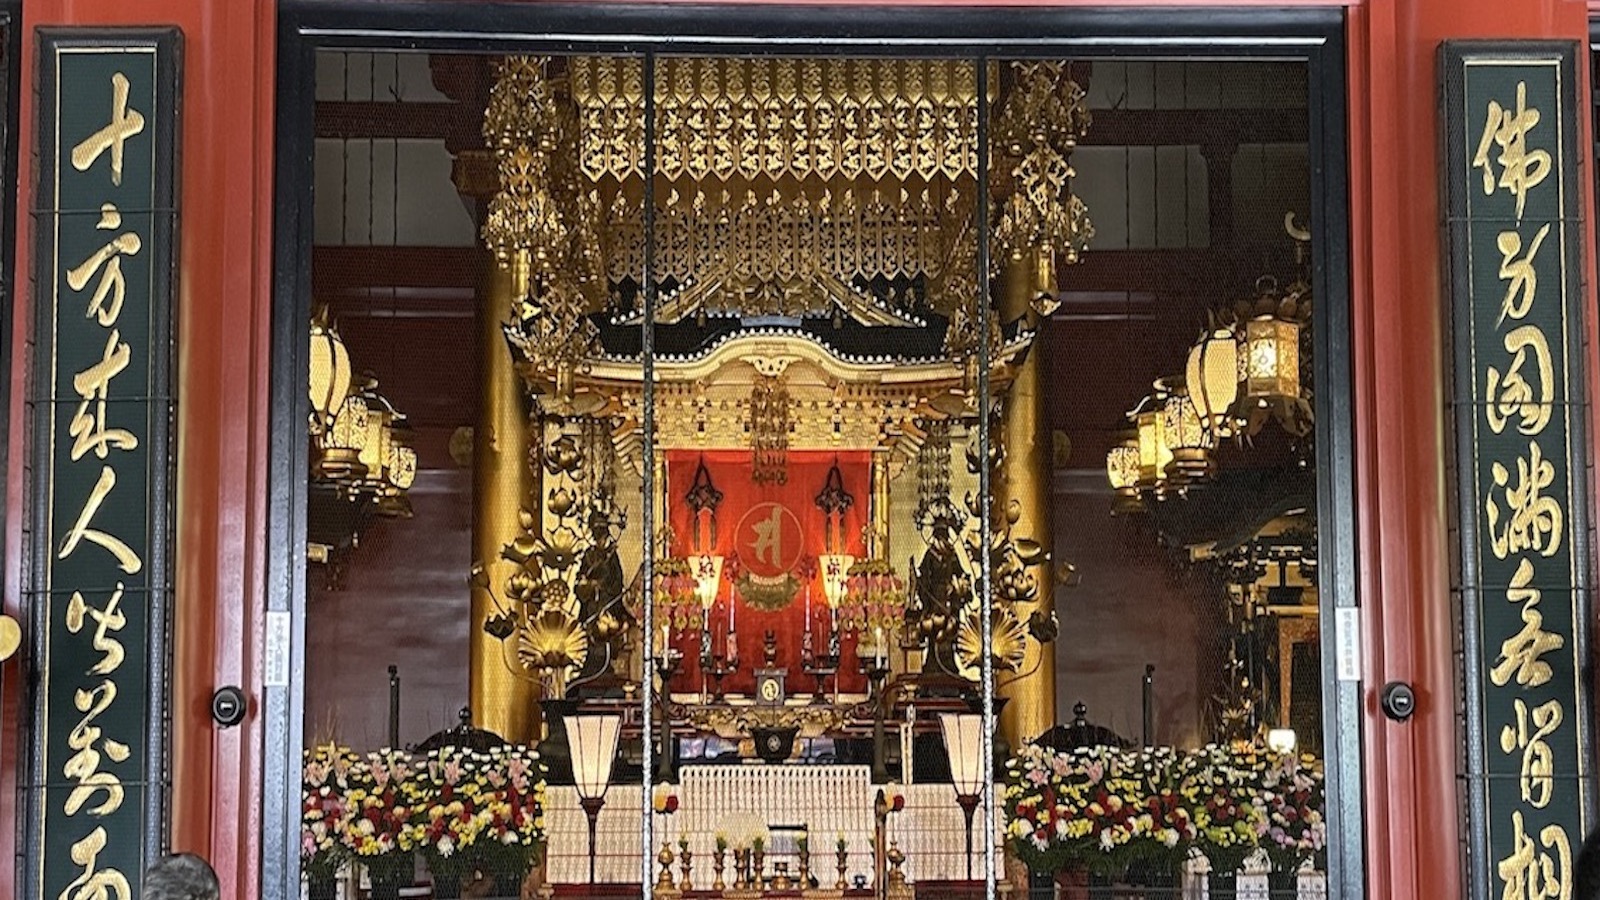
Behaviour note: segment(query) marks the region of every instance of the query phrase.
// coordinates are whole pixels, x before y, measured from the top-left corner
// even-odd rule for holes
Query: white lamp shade
[[[1230,410],[1237,400],[1240,377],[1237,338],[1231,330],[1219,327],[1190,350],[1185,373],[1185,386],[1198,416],[1207,429],[1215,433],[1221,431]]]
[[[609,783],[621,727],[621,717],[616,715],[577,715],[567,718],[565,731],[573,769],[575,785],[581,799],[603,798]]]
[[[350,391],[352,373],[347,349],[337,331],[319,321],[314,321],[311,328],[309,390],[310,399],[313,410],[322,421],[328,422],[338,413]]]
[[[1290,728],[1276,728],[1268,730],[1267,741],[1269,749],[1280,754],[1286,754],[1293,753],[1297,746],[1297,736],[1294,730]]]
[[[704,554],[690,558],[696,585],[696,594],[703,609],[709,610],[718,596],[725,559],[719,555]]]
[[[940,715],[940,723],[955,789],[958,796],[977,796],[981,791],[985,768],[982,742],[983,720],[982,715],[965,713],[959,714],[948,713]]]
[[[818,558],[825,599],[830,608],[838,608],[843,602],[847,594],[848,574],[855,561],[855,556],[844,554],[821,554]]]

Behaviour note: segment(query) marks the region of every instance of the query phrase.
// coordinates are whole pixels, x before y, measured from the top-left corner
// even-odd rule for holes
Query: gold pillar
[[[1002,510],[1014,499],[1021,507],[1021,517],[1013,528],[1013,536],[1031,538],[1052,552],[1051,440],[1046,421],[1040,371],[1042,348],[1036,340],[1011,385],[999,436],[1006,453],[1000,475],[994,485],[994,504]],[[1028,640],[1026,655],[1018,671],[1029,674],[1001,687],[999,695],[1010,699],[1000,717],[1001,732],[1014,749],[1054,726],[1056,709],[1054,642],[1041,646]],[[1050,270],[1031,255],[1019,260],[1007,259],[1002,275],[1000,307],[1001,322],[1010,323],[1026,316],[1030,324],[1038,324],[1030,302],[1040,289],[1053,293],[1055,285],[1040,283]],[[1054,581],[1051,563],[1034,570],[1040,582],[1037,601],[1017,605],[1018,616],[1025,623],[1035,610],[1052,610]]]
[[[501,549],[520,534],[519,512],[538,491],[538,476],[530,463],[530,432],[527,405],[501,326],[512,305],[513,276],[484,253],[488,273],[478,293],[477,324],[480,404],[474,430],[473,469],[473,559],[485,565],[489,590],[474,585],[471,597],[469,703],[475,724],[514,742],[531,744],[539,739],[535,684],[509,666],[515,662],[510,647],[484,630],[485,621],[498,611],[490,589],[504,597],[504,584],[513,567],[501,558]]]

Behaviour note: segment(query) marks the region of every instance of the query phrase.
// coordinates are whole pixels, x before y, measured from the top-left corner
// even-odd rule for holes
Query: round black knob
[[[215,721],[223,728],[236,726],[244,720],[247,710],[247,699],[242,690],[234,686],[227,686],[217,690],[211,700],[211,712]]]
[[[1380,696],[1380,705],[1385,715],[1397,722],[1403,722],[1410,718],[1415,712],[1417,701],[1413,687],[1403,682],[1391,682],[1385,685]]]

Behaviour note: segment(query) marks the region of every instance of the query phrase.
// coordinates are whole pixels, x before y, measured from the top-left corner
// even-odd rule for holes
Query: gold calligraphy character
[[[112,185],[120,185],[122,180],[125,140],[143,132],[145,118],[141,113],[128,107],[129,81],[123,73],[117,72],[111,76],[112,94],[111,122],[76,145],[71,152],[72,165],[79,171],[87,171],[105,150],[111,150]]]
[[[91,520],[116,483],[116,474],[110,466],[103,466],[101,474],[77,520],[69,531],[58,554],[58,559],[64,559],[71,555],[83,539],[107,549],[117,560],[120,568],[127,574],[137,574],[142,568],[142,561],[134,550],[120,539],[108,533],[89,527]]]
[[[765,521],[759,521],[751,524],[756,538],[750,543],[755,559],[764,559],[772,565],[782,565],[782,508],[774,505],[770,517]]]
[[[1499,145],[1500,151],[1497,160],[1502,167],[1497,186],[1510,190],[1516,199],[1516,218],[1520,223],[1527,193],[1543,181],[1551,171],[1551,158],[1546,150],[1527,150],[1527,135],[1539,123],[1541,116],[1537,108],[1526,108],[1526,82],[1518,82],[1515,109],[1503,109],[1497,101],[1491,100],[1488,105],[1486,122],[1472,165],[1483,169],[1484,195],[1492,195],[1497,183],[1489,158],[1491,144]]]
[[[1530,440],[1530,457],[1517,459],[1518,480],[1515,487],[1509,486],[1509,472],[1501,462],[1493,462],[1491,472],[1496,488],[1504,488],[1504,496],[1510,514],[1501,528],[1503,514],[1496,500],[1494,489],[1490,491],[1485,502],[1492,551],[1497,558],[1505,559],[1511,554],[1530,549],[1538,550],[1546,557],[1554,555],[1560,548],[1563,519],[1563,513],[1557,499],[1540,495],[1541,491],[1553,483],[1555,475],[1553,464],[1543,458],[1537,442]]]
[[[1510,282],[1505,293],[1497,326],[1503,323],[1507,317],[1518,320],[1526,316],[1534,301],[1537,285],[1537,274],[1533,266],[1534,258],[1551,227],[1548,223],[1540,228],[1526,254],[1520,259],[1515,258],[1522,248],[1521,234],[1513,230],[1502,232],[1497,236],[1497,245],[1502,255],[1502,263],[1499,269],[1499,280]]]
[[[73,593],[66,612],[66,624],[70,633],[76,634],[81,631],[86,619],[93,619],[96,624],[92,647],[104,657],[88,671],[94,675],[109,675],[118,669],[125,657],[124,646],[109,633],[122,630],[127,621],[119,606],[125,586],[119,582],[103,610],[90,606],[79,591]]]
[[[126,281],[121,269],[121,256],[135,256],[143,246],[139,236],[132,232],[125,232],[109,241],[86,260],[66,273],[67,284],[75,292],[82,291],[97,271],[101,274],[96,289],[87,309],[86,316],[95,318],[101,326],[109,327],[116,322],[126,296]],[[103,204],[101,218],[96,227],[101,230],[113,230],[121,226],[121,216],[115,205]],[[105,302],[108,294],[112,298],[108,306]]]
[[[1571,856],[1570,843],[1563,827],[1554,824],[1546,826],[1538,832],[1544,852],[1536,850],[1534,842],[1525,832],[1522,810],[1512,812],[1513,836],[1511,855],[1498,861],[1497,869],[1504,886],[1501,900],[1570,900],[1572,888]]]
[[[1551,700],[1534,708],[1531,717],[1532,730],[1530,734],[1529,710],[1525,701],[1518,697],[1514,702],[1516,724],[1503,726],[1499,742],[1503,752],[1509,754],[1520,749],[1522,753],[1520,772],[1521,798],[1536,808],[1546,808],[1551,798],[1554,787],[1554,758],[1552,749],[1545,739],[1556,731],[1563,719],[1563,710],[1559,701]]]
[[[1524,624],[1518,632],[1502,642],[1500,659],[1490,673],[1492,682],[1503,687],[1515,676],[1518,685],[1524,687],[1537,687],[1547,683],[1552,677],[1551,665],[1542,661],[1541,656],[1564,647],[1564,637],[1542,629],[1542,615],[1537,608],[1542,592],[1533,586],[1534,568],[1530,559],[1523,558],[1512,578],[1507,594],[1508,601],[1521,606],[1521,618]]]
[[[1491,430],[1498,434],[1502,432],[1508,420],[1514,416],[1520,418],[1518,430],[1525,435],[1536,435],[1544,429],[1550,420],[1554,389],[1553,367],[1547,338],[1537,326],[1526,325],[1511,329],[1504,338],[1504,346],[1514,357],[1503,377],[1497,367],[1488,367],[1486,395],[1489,403],[1486,413]],[[1533,367],[1537,372],[1537,390],[1521,370],[1532,350]]]
[[[128,366],[130,355],[129,345],[120,341],[120,332],[114,328],[110,333],[101,360],[75,375],[73,385],[81,400],[69,423],[69,433],[74,439],[70,457],[75,462],[92,449],[101,460],[107,458],[108,446],[130,451],[138,446],[137,438],[127,429],[106,428],[106,404],[111,380]]]
[[[84,867],[84,872],[70,883],[58,896],[58,900],[130,900],[131,889],[127,878],[118,870],[110,867],[96,872],[96,859],[106,846],[107,836],[103,827],[97,826],[90,834],[73,845],[70,852],[74,864]]]
[[[100,727],[92,723],[113,704],[117,693],[116,684],[106,679],[90,691],[76,690],[73,705],[85,715],[69,734],[68,745],[75,752],[63,766],[63,775],[78,781],[63,807],[68,816],[76,815],[97,791],[106,794],[104,802],[89,810],[91,815],[102,817],[119,810],[124,798],[124,786],[114,774],[100,771],[101,750],[115,764],[129,759],[130,750],[127,745],[104,736]]]

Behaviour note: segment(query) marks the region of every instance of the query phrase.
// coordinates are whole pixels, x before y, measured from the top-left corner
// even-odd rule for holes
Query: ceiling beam
[[[312,290],[318,301],[332,303],[343,315],[358,314],[365,308],[404,316],[459,316],[470,307],[470,291],[479,283],[488,257],[476,247],[318,245],[313,249]],[[1103,250],[1086,252],[1078,264],[1061,269],[1061,288],[1068,293],[1139,293],[1175,297],[1199,297],[1214,302],[1232,299],[1250,291],[1259,275],[1272,274],[1283,280],[1293,276],[1292,247],[1284,245],[1254,245],[1235,248]]]
[[[1080,143],[1085,146],[1166,146],[1255,143],[1302,143],[1308,140],[1308,111],[1303,108],[1220,109],[1092,109],[1093,123]],[[407,102],[319,101],[314,108],[317,138],[443,139],[455,146],[474,146],[481,141],[481,114],[454,102]]]

